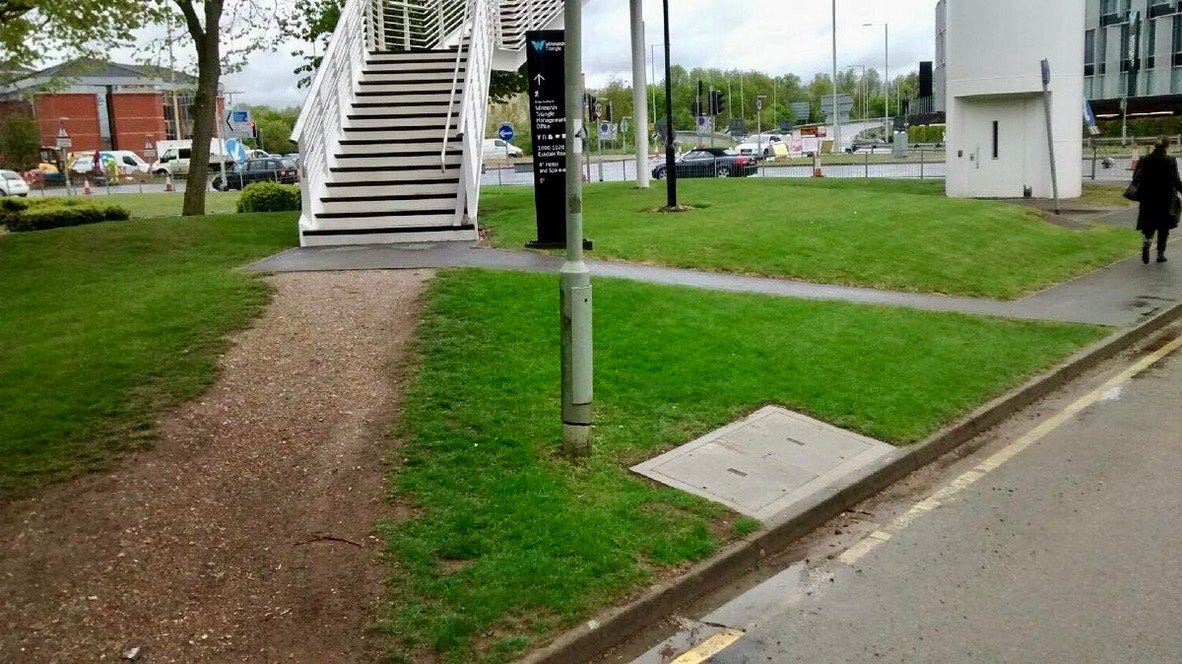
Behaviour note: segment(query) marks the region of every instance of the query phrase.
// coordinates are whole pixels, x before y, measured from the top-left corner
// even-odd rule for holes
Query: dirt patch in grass
[[[234,347],[221,358],[222,373],[210,390],[161,419],[162,441],[153,450],[130,457],[115,471],[51,487],[36,497],[0,506],[0,573],[6,591],[0,601],[0,661],[112,661],[137,645],[149,661],[350,661],[379,659],[386,648],[370,628],[382,596],[384,572],[379,560],[381,546],[371,531],[376,520],[405,518],[383,499],[387,432],[401,401],[403,361],[420,315],[419,297],[429,272],[284,274],[270,279],[277,293],[262,319],[235,339]]]

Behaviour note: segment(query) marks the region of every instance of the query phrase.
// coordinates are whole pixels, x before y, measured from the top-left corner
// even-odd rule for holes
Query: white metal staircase
[[[489,82],[492,69],[516,70],[524,60],[524,37],[526,30],[554,28],[562,22],[563,0],[348,0],[292,135],[301,149],[302,209],[299,226],[302,245],[341,245],[476,239],[483,138],[488,109]]]

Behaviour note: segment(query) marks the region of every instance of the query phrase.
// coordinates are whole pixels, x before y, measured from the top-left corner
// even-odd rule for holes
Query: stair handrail
[[[472,222],[477,218],[479,199],[480,173],[483,154],[483,140],[489,102],[488,96],[493,55],[496,47],[495,32],[499,16],[499,0],[474,0],[470,18],[471,34],[468,44],[467,69],[459,119],[459,125],[463,143],[461,173],[461,188],[456,207],[457,222],[462,222],[465,217]]]
[[[330,147],[341,139],[343,132],[342,128],[349,103],[349,95],[360,76],[367,46],[367,24],[374,21],[372,0],[347,0],[342,8],[337,28],[331,37],[291,135],[291,139],[298,144],[300,152],[299,168],[302,182],[302,215],[310,220],[314,201],[318,200],[324,189],[328,176]]]
[[[464,48],[463,29],[461,29],[458,42],[456,46],[456,52],[451,89],[443,134],[440,156],[440,172],[446,171],[446,155],[451,136],[452,116],[456,101],[460,67],[464,56]],[[471,0],[465,0],[462,25],[467,26],[470,13]]]

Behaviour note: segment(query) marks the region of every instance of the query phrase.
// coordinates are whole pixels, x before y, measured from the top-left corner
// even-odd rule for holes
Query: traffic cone
[[[824,177],[821,166],[821,160],[819,152],[815,152],[813,156],[813,177],[818,178]]]
[[[88,178],[84,181],[84,185],[83,194],[86,195],[91,195],[92,191],[90,183]]]
[[[166,179],[164,191],[167,192],[174,192],[174,187],[171,176],[171,173],[166,174]]]

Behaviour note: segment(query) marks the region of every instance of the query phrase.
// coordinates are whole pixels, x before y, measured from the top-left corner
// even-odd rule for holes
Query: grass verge
[[[905,291],[941,293],[1011,299],[1069,279],[1128,255],[1130,230],[1098,224],[1085,231],[1070,230],[1044,222],[1037,212],[1004,202],[946,199],[940,181],[796,180],[770,179],[694,179],[680,181],[680,201],[700,209],[674,215],[651,211],[665,204],[664,185],[641,191],[624,182],[586,187],[586,236],[595,241],[595,257]],[[495,245],[517,249],[536,236],[531,188],[487,188],[482,195],[482,219]]]
[[[84,198],[103,205],[118,205],[128,210],[133,218],[141,219],[174,216],[180,216],[183,204],[183,192],[157,193],[131,193],[136,185],[123,185],[110,194],[100,193],[89,196],[71,196],[72,199]],[[236,205],[240,191],[224,192],[206,192],[206,211],[207,215],[232,214],[236,212]],[[35,192],[29,196],[37,200],[43,197]],[[45,198],[62,198],[55,196],[46,196]]]
[[[462,270],[442,273],[434,285],[419,340],[420,374],[406,396],[401,446],[392,462],[392,494],[415,517],[383,526],[391,562],[390,598],[380,625],[404,644],[392,661],[506,661],[596,611],[712,552],[753,525],[716,505],[631,475],[627,467],[726,423],[767,403],[778,403],[897,444],[909,443],[1102,335],[1098,328],[719,293],[600,279],[596,287],[596,390],[594,456],[574,466],[556,452],[560,445],[557,282],[553,276]]]
[[[106,467],[119,451],[141,447],[151,440],[154,415],[164,408],[198,394],[214,377],[217,353],[225,346],[225,335],[252,319],[270,297],[265,283],[230,268],[297,244],[296,227],[292,214],[260,214],[214,217],[136,220],[3,236],[0,247],[0,397],[0,497],[12,497],[43,483]]]

